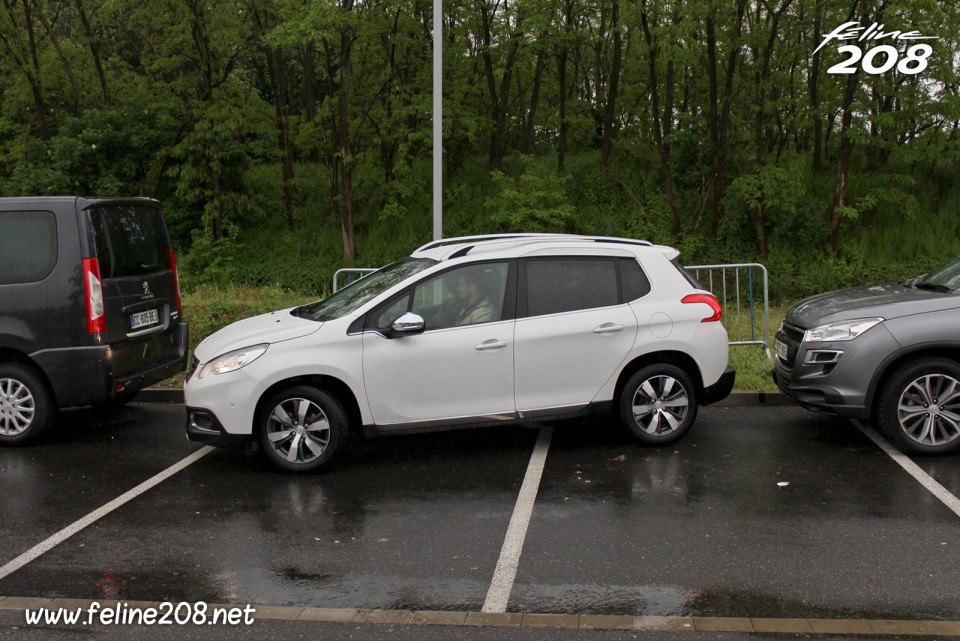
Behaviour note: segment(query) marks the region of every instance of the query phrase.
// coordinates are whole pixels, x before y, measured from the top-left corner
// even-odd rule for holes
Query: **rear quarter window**
[[[144,275],[170,268],[168,252],[169,246],[161,213],[157,208],[138,206],[105,206],[88,209],[89,220],[94,231],[96,250],[102,276],[106,278],[115,278]]]
[[[41,211],[37,212],[0,212],[0,285],[39,282],[50,274],[57,262],[57,227],[55,215],[51,212]]]

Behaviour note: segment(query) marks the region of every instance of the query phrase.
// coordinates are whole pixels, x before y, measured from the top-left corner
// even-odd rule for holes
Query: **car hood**
[[[829,322],[861,318],[879,317],[887,319],[960,307],[960,299],[955,295],[936,292],[909,287],[902,283],[889,283],[881,285],[845,289],[817,295],[803,300],[790,309],[786,316],[786,321],[798,327],[809,328]]]
[[[205,338],[195,349],[195,355],[202,364],[218,356],[234,350],[262,343],[275,343],[302,337],[317,331],[324,323],[298,317],[291,313],[294,308],[289,308],[245,319],[229,325]]]

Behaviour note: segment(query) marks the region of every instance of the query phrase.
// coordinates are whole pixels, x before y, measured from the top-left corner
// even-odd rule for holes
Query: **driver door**
[[[363,336],[363,365],[365,390],[374,421],[379,426],[409,427],[413,424],[430,422],[463,423],[514,417],[514,321],[511,279],[515,278],[509,262],[466,265],[425,280],[372,313]],[[483,282],[484,293],[497,312],[491,319],[468,325],[457,325],[457,311],[463,303],[457,299],[457,281],[467,273]],[[424,332],[416,334],[399,334],[391,331],[392,322],[409,311],[425,320]]]

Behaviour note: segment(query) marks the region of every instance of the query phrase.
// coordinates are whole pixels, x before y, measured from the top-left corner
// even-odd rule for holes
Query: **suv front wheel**
[[[898,371],[882,388],[878,402],[878,420],[880,428],[895,445],[904,452],[918,454],[944,454],[960,449],[960,364],[952,360],[941,358],[924,358],[909,364]]]
[[[626,428],[640,441],[647,444],[658,445],[670,443],[682,437],[692,427],[697,411],[696,389],[689,375],[678,367],[668,364],[653,364],[644,367],[629,378],[620,395],[619,404],[620,417]]]
[[[267,457],[275,464],[286,470],[294,472],[309,472],[317,470],[329,464],[345,441],[348,433],[348,420],[346,412],[338,399],[323,390],[307,386],[297,386],[274,394],[263,405],[257,420],[261,446]]]

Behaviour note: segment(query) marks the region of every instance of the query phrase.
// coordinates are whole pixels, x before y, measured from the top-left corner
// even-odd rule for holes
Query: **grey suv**
[[[803,300],[788,311],[775,339],[776,365],[773,376],[778,387],[803,407],[847,417],[874,421],[895,445],[907,453],[940,454],[960,450],[960,257],[930,274],[902,282],[830,292]]]

